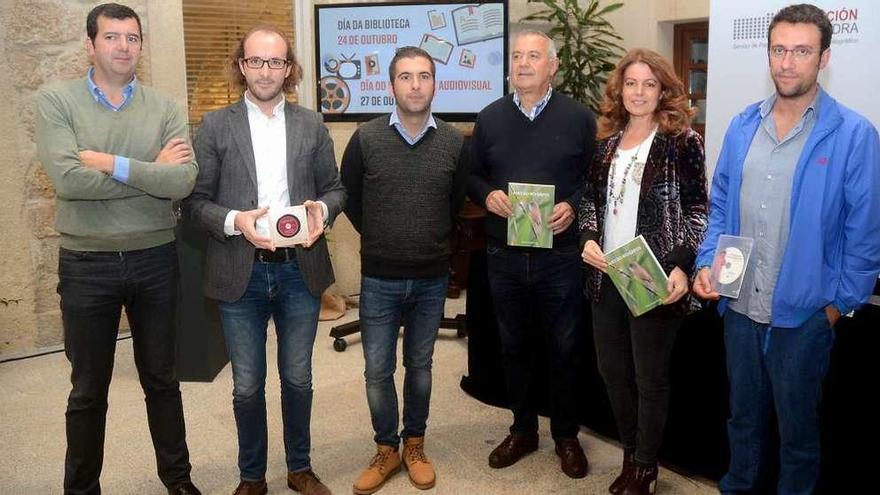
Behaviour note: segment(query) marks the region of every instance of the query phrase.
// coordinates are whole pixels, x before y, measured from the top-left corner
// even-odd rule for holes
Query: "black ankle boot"
[[[621,473],[618,476],[609,487],[608,492],[614,495],[618,495],[623,491],[633,472],[634,457],[635,449],[624,449],[624,453]]]
[[[656,463],[650,464],[644,464],[634,460],[633,472],[627,484],[621,493],[623,495],[653,495],[655,492],[658,473],[658,468]]]

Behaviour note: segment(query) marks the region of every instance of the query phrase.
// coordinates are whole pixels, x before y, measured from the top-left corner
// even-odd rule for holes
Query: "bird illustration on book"
[[[537,203],[534,199],[528,202],[528,216],[533,231],[535,235],[536,239],[540,239],[543,226],[543,221],[539,205]]]
[[[656,296],[661,297],[660,289],[655,285],[654,281],[649,272],[636,261],[633,261],[628,264],[624,270],[617,269],[612,265],[609,266],[616,269],[618,273],[622,275],[628,279],[636,281]]]
[[[532,231],[536,239],[540,239],[543,222],[541,216],[540,208],[536,202],[534,200],[527,202],[521,202],[517,203],[517,207],[519,208],[521,215],[528,219]]]

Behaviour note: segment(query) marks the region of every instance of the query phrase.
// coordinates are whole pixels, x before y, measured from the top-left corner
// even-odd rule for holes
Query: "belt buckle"
[[[269,261],[266,259],[268,254],[265,250],[259,249],[256,250],[257,260],[262,263],[266,263]]]

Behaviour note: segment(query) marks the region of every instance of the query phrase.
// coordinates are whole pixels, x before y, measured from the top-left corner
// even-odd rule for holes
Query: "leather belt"
[[[277,263],[286,262],[296,257],[296,248],[278,248],[274,251],[263,249],[256,249],[254,253],[254,260],[259,262],[270,263]]]

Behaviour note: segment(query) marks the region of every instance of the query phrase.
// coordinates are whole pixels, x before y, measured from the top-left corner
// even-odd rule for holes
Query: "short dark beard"
[[[799,86],[794,94],[784,94],[777,83],[775,78],[773,78],[774,87],[775,87],[777,95],[781,98],[790,98],[794,99],[805,95],[812,91],[816,87],[818,79],[818,74],[821,69],[821,53],[819,59],[817,62],[817,73],[816,77],[808,87]]]

